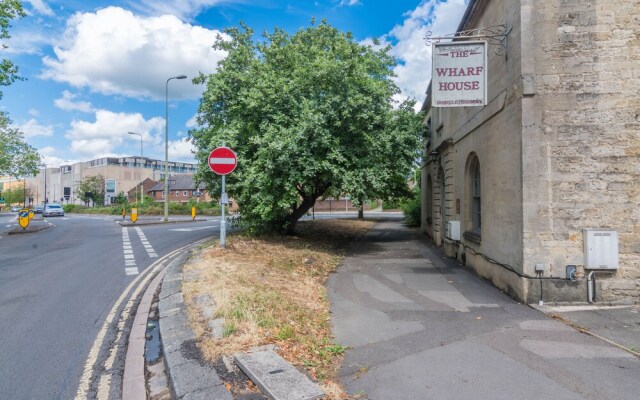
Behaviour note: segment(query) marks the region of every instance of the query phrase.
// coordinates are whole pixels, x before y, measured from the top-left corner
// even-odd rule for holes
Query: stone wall
[[[523,31],[530,29],[533,35],[523,39],[523,47],[527,46],[533,51],[523,57],[523,77],[533,77],[535,90],[523,98],[523,151],[532,155],[524,164],[525,220],[525,263],[530,268],[536,262],[544,261],[554,275],[562,276],[565,264],[584,265],[583,228],[610,228],[619,231],[620,269],[614,276],[601,282],[602,300],[639,299],[640,292],[640,2],[632,0],[612,1],[593,0],[571,1],[564,0],[544,1],[522,0]]]

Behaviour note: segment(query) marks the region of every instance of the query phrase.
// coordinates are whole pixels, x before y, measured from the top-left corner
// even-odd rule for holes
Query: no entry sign
[[[225,175],[230,173],[236,168],[237,164],[237,157],[235,153],[230,149],[226,147],[218,147],[211,152],[208,161],[210,167],[213,172],[220,175]]]

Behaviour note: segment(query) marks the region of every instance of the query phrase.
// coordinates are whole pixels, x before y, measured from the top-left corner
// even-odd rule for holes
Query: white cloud
[[[76,163],[82,161],[80,160],[61,158],[57,149],[51,146],[46,146],[38,149],[38,153],[42,156],[42,160],[45,165],[50,168],[54,168],[63,165],[68,165]]]
[[[136,132],[142,134],[143,142],[153,145],[159,145],[164,137],[164,118],[156,117],[147,120],[139,113],[117,113],[106,110],[96,110],[95,115],[95,121],[91,122],[79,120],[72,120],[70,129],[66,133],[65,137],[70,140],[70,148],[72,152],[84,157],[94,158],[106,155],[112,155],[117,148],[125,143],[125,139],[132,142],[125,145],[137,150],[139,143],[139,138],[126,132]],[[130,151],[129,154],[137,154],[137,152]]]
[[[200,71],[206,74],[214,72],[218,61],[225,57],[227,53],[211,48],[219,32],[184,23],[172,15],[144,18],[117,7],[108,7],[92,13],[77,13],[68,20],[65,35],[54,49],[55,57],[44,57],[45,70],[41,77],[67,83],[79,88],[87,87],[92,91],[108,95],[121,95],[140,98],[164,99],[166,81],[169,77],[184,74],[193,79]],[[170,82],[170,93],[172,98],[198,98],[205,87],[192,85],[190,80]]]
[[[26,0],[37,12],[43,15],[50,16],[54,16],[54,13],[52,9],[42,0]]]
[[[416,107],[419,109],[425,97],[425,92],[431,77],[431,47],[426,44],[426,37],[428,32],[432,32],[432,36],[439,36],[455,32],[466,9],[467,0],[451,0],[444,2],[429,0],[421,3],[417,8],[405,14],[406,18],[402,24],[396,26],[380,40],[384,43],[394,43],[390,53],[399,60],[399,64],[394,71],[397,76],[395,80],[403,93],[396,100],[403,100],[407,98],[413,98],[417,100]],[[372,44],[371,39],[362,42]]]
[[[40,115],[39,111],[35,109],[32,108],[28,110],[28,114],[33,117],[36,117]]]
[[[198,123],[197,122],[197,114],[196,114],[187,121],[185,125],[188,129],[191,129],[199,127]]]
[[[190,20],[206,9],[224,3],[241,3],[248,0],[140,0],[130,2],[131,7],[143,13],[154,15],[173,15],[183,20]]]
[[[14,126],[23,133],[25,138],[38,137],[36,136],[51,137],[55,131],[51,125],[42,125],[35,119],[33,118],[21,124]]]
[[[339,5],[342,6],[349,6],[360,5],[362,1],[358,0],[341,0]]]
[[[66,111],[74,111],[74,110],[87,113],[94,112],[95,110],[89,102],[79,101],[73,101],[78,96],[66,90],[63,90],[63,97],[58,99],[54,99],[54,105],[60,109]]]
[[[169,154],[169,160],[176,161],[194,163],[196,162],[194,154],[195,148],[190,141],[183,139],[175,141],[169,141],[169,146],[168,150]]]
[[[51,38],[44,35],[42,33],[25,30],[26,31],[15,31],[7,41],[8,48],[2,50],[9,54],[40,54],[43,46],[51,44]]]

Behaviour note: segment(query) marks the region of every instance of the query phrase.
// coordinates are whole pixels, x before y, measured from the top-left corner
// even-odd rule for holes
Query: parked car
[[[17,212],[22,208],[19,206],[12,206],[11,208],[11,212]]]
[[[42,213],[44,209],[44,207],[40,205],[35,205],[33,209],[34,209],[34,213]]]
[[[52,203],[48,203],[44,208],[43,213],[42,211],[43,217],[56,216],[64,216],[64,211],[61,205],[60,204]]]

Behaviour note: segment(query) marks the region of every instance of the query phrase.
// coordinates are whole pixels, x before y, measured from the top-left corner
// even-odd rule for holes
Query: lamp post
[[[142,134],[134,132],[130,132],[129,130],[128,134],[133,135],[137,135],[141,138],[140,139],[141,157],[143,157],[143,145]],[[142,204],[142,200],[143,192],[142,188],[140,188],[140,204]],[[139,184],[138,185],[139,187]]]
[[[164,193],[165,197],[164,202],[164,222],[168,222],[168,208],[169,186],[168,163],[168,127],[169,123],[168,116],[168,85],[170,80],[175,79],[185,79],[188,77],[185,75],[179,75],[167,79],[165,87],[165,162]]]
[[[141,138],[140,139],[141,157],[143,157],[143,145],[142,134],[134,132],[128,132],[128,134],[133,135],[137,135]]]
[[[45,207],[47,203],[47,166],[48,165],[44,164],[44,202]]]

